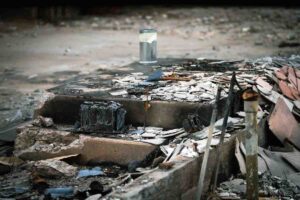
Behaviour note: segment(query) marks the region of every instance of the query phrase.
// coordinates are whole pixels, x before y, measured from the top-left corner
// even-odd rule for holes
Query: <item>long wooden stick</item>
[[[226,104],[225,113],[225,115],[223,121],[222,127],[220,140],[216,150],[217,150],[216,159],[216,166],[214,174],[214,180],[212,190],[212,192],[214,192],[216,188],[218,177],[219,170],[220,164],[220,153],[221,155],[220,149],[222,146],[224,141],[228,118],[231,111],[232,106],[233,102],[233,94],[234,86],[236,82],[236,79],[235,72],[233,72],[232,77],[230,82],[230,86]]]
[[[217,89],[217,94],[215,103],[213,107],[213,110],[211,118],[210,125],[208,131],[208,137],[205,150],[204,156],[202,161],[201,170],[199,175],[197,191],[196,196],[196,200],[200,200],[202,195],[204,179],[205,178],[206,170],[209,154],[209,150],[211,143],[213,133],[218,111],[218,105],[220,97],[221,91],[222,90],[219,86]]]

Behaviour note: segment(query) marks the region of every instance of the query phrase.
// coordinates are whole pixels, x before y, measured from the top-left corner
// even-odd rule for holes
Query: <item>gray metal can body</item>
[[[140,50],[140,63],[144,64],[155,63],[157,62],[157,31],[154,29],[141,29],[140,32],[139,36]]]

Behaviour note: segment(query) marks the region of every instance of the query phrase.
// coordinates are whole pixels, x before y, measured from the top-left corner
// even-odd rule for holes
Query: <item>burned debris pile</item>
[[[259,175],[259,197],[264,198],[272,197],[276,199],[276,197],[280,198],[291,199],[299,199],[299,183],[298,183],[291,179],[283,179],[277,176],[273,176],[268,172]],[[246,197],[246,181],[240,178],[236,178],[231,180],[221,183],[218,189],[219,195],[222,199],[242,199]]]
[[[181,102],[185,101],[189,102],[193,102],[206,101],[213,100],[215,96],[214,92],[217,86],[213,81],[213,76],[204,77],[206,73],[200,72],[185,72],[164,72],[158,71],[162,73],[158,74],[156,72],[148,77],[141,73],[135,73],[128,76],[122,77],[118,77],[113,80],[114,88],[122,90],[118,91],[125,96],[142,100],[146,98],[145,92],[145,88],[149,90],[149,95],[152,100],[177,101]],[[114,92],[110,94],[115,96],[119,93]],[[150,76],[155,76],[159,76],[155,78]]]
[[[243,199],[246,193],[245,179],[246,173],[246,162],[245,131],[249,125],[246,121],[248,114],[243,108],[242,94],[250,89],[260,95],[256,119],[258,124],[257,134],[259,139],[258,155],[259,187],[259,196],[292,199],[297,199],[300,194],[299,178],[300,138],[299,118],[300,114],[299,94],[300,90],[300,57],[295,56],[288,58],[267,58],[245,61],[229,61],[202,59],[190,60],[184,63],[171,65],[157,64],[151,73],[138,72],[113,76],[112,86],[104,85],[106,94],[103,98],[93,97],[83,98],[85,89],[80,83],[88,84],[88,79],[97,82],[96,77],[89,79],[91,75],[76,80],[81,92],[72,94],[76,102],[58,97],[59,101],[67,101],[58,107],[53,104],[37,111],[37,115],[32,122],[21,128],[14,143],[13,153],[2,152],[0,159],[1,184],[0,197],[21,199],[32,197],[50,199],[62,198],[69,199],[109,199],[115,193],[128,193],[128,187],[136,181],[149,183],[148,175],[156,170],[169,171],[177,167],[178,163],[203,157],[206,152],[214,151],[215,166],[209,166],[206,185],[214,185],[212,172],[222,158],[221,154],[228,154],[233,151],[222,152],[221,147],[226,144],[233,144],[234,153],[232,166],[231,179],[224,175],[221,179],[216,178],[218,186],[212,192],[222,199]],[[72,114],[76,113],[73,121],[60,116],[61,120],[55,119],[56,114],[50,112],[67,113],[72,109]],[[169,102],[179,106],[178,112],[163,113]],[[66,84],[66,88],[70,87],[71,81]],[[175,118],[181,119],[176,121],[169,122]],[[160,108],[153,108],[160,103]],[[208,126],[211,117],[213,122]],[[69,104],[68,108],[61,106]],[[186,108],[189,112],[182,112]],[[201,194],[206,197],[208,193]],[[49,102],[57,100],[53,98]],[[224,179],[228,180],[220,184]]]
[[[258,149],[259,197],[271,197],[279,199],[298,199],[300,195],[299,174],[299,166],[298,162],[300,158],[299,145],[300,138],[299,113],[299,88],[298,86],[300,79],[299,75],[300,71],[300,60],[299,56],[293,56],[289,58],[267,58],[259,59],[248,64],[252,65],[254,69],[262,69],[264,73],[257,77],[253,84],[253,89],[259,92],[261,99],[259,104],[260,108],[258,112],[259,127],[258,134],[260,138],[259,142],[260,146]],[[221,183],[218,189],[219,195],[223,199],[241,199],[246,198],[245,181],[238,179],[234,179],[227,182]],[[236,141],[236,146],[235,155],[238,161],[241,175],[246,175],[246,161],[245,163],[246,151],[243,142]]]

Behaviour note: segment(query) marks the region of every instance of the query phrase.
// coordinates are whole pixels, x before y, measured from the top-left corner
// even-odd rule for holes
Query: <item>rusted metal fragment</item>
[[[285,103],[283,99],[279,98],[273,111],[270,117],[269,124],[271,130],[278,139],[282,142],[287,139],[297,147],[300,149],[300,129],[298,123],[294,117]]]
[[[295,100],[295,97],[294,97],[290,88],[287,84],[286,82],[281,80],[280,82],[279,80],[279,87],[282,93],[287,97],[293,100]]]
[[[298,88],[296,75],[294,69],[295,68],[289,67],[288,72],[288,79],[291,84],[296,88]]]
[[[287,80],[287,77],[283,72],[279,71],[275,71],[275,74],[278,79],[283,80]]]

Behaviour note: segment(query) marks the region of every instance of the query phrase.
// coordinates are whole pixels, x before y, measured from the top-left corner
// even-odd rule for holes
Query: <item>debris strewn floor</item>
[[[115,190],[119,179],[127,178],[121,184],[127,183],[133,178],[152,171],[157,167],[162,170],[171,169],[179,157],[199,157],[204,151],[207,141],[208,128],[195,122],[196,130],[189,132],[183,128],[179,128],[166,130],[162,127],[135,127],[130,124],[124,124],[127,116],[126,108],[116,102],[100,103],[90,101],[81,103],[81,111],[77,110],[78,121],[68,126],[55,123],[56,119],[39,116],[30,124],[20,128],[15,144],[14,155],[26,162],[8,164],[2,161],[2,165],[28,175],[20,185],[10,185],[9,181],[2,184],[8,184],[1,194],[4,197],[28,195],[28,192],[33,191],[32,195],[48,195],[54,198],[58,196],[69,198],[81,196],[89,197],[93,194],[105,195]],[[111,86],[107,86],[106,98],[124,97],[128,99],[138,99],[149,104],[147,109],[151,110],[151,102],[157,100],[178,102],[187,100],[187,95],[194,95],[196,103],[214,103],[216,87],[218,85],[224,88],[221,98],[227,98],[231,70],[236,70],[238,89],[252,87],[261,94],[261,100],[258,116],[259,121],[269,115],[270,131],[286,146],[288,141],[297,147],[298,130],[293,133],[280,131],[281,126],[275,130],[273,125],[279,125],[279,122],[271,123],[274,112],[283,115],[287,115],[294,120],[295,128],[299,127],[297,120],[299,115],[296,96],[289,96],[280,87],[276,87],[278,70],[287,65],[294,70],[294,83],[297,84],[297,68],[300,64],[298,55],[287,58],[266,58],[255,60],[234,62],[201,60],[202,65],[214,62],[214,65],[226,69],[222,76],[220,72],[210,71],[206,72],[197,70],[196,60],[181,64],[168,66],[162,65],[153,68],[154,72],[124,74],[121,79],[116,76],[117,82]],[[259,149],[259,171],[264,174],[269,173],[272,177],[277,176],[286,182],[289,176],[298,172],[299,166],[296,161],[299,156],[297,150],[293,148],[283,153],[271,151],[265,148],[270,146],[274,148],[279,145],[269,140],[264,142],[265,146]],[[225,142],[245,127],[244,120],[245,114],[238,105],[238,100],[235,109],[239,112],[232,113],[227,122]],[[298,195],[298,186],[287,182],[285,191],[278,191],[272,182],[269,186],[261,185],[260,195],[294,198]],[[228,184],[235,185],[234,180],[227,183],[222,184],[218,194],[222,198],[243,198],[246,192],[242,189],[243,179],[239,179],[240,190],[230,188]],[[218,145],[224,119],[220,118],[215,124],[211,145],[211,149]],[[242,173],[245,160],[245,150],[242,142],[236,148],[236,155]],[[120,88],[120,82],[125,93],[114,95],[110,92]],[[89,75],[77,77],[78,84],[88,79]],[[158,88],[167,90],[161,93],[162,98],[156,99]],[[137,89],[143,92],[132,96],[128,91]],[[283,104],[285,111],[281,112],[277,106]],[[80,181],[78,179],[89,176],[94,177]],[[104,168],[104,163],[111,163],[109,168]],[[2,180],[13,179],[10,174]],[[265,179],[263,174],[260,178],[261,183]],[[61,86],[70,87],[71,82]],[[201,115],[195,111],[194,116],[199,115],[201,122]],[[177,91],[181,92],[182,98],[177,95]],[[84,166],[93,164],[94,168]],[[164,99],[168,94],[171,99]],[[81,95],[86,94],[83,88]],[[272,134],[265,131],[261,134]],[[79,93],[71,93],[73,97]],[[202,98],[206,94],[211,97]],[[277,104],[272,111],[272,105]],[[200,88],[196,92],[193,88]],[[14,156],[6,158],[16,159]],[[163,80],[170,77],[172,80]],[[145,143],[139,146],[138,142]],[[295,94],[300,92],[295,89]],[[155,146],[160,147],[156,151]],[[175,94],[170,87],[174,88]],[[241,93],[236,93],[237,97]],[[155,156],[150,152],[155,152]],[[98,188],[94,192],[94,187]]]
[[[162,13],[148,8],[144,13],[130,14],[126,12],[116,17],[107,16],[102,18],[90,17],[61,22],[57,25],[44,24],[34,25],[37,29],[17,30],[13,22],[1,22],[0,29],[5,31],[0,39],[7,43],[0,51],[4,67],[1,73],[0,144],[0,197],[21,199],[32,198],[54,199],[58,198],[75,199],[113,199],[121,194],[154,198],[134,191],[141,191],[142,186],[152,187],[158,181],[153,174],[158,173],[160,178],[171,176],[168,172],[179,173],[180,166],[201,158],[205,149],[217,150],[216,160],[226,152],[219,152],[220,147],[235,140],[235,154],[231,156],[239,169],[231,171],[231,179],[221,183],[213,193],[223,199],[244,199],[246,193],[245,178],[247,153],[245,147],[245,113],[241,96],[243,90],[251,88],[259,94],[260,98],[257,114],[259,145],[258,152],[259,196],[263,198],[296,199],[300,197],[299,175],[300,141],[300,56],[296,54],[299,49],[299,28],[298,9],[247,9],[231,8],[227,10],[218,8],[196,9],[161,9]],[[156,65],[146,66],[137,63],[125,64],[136,60],[137,30],[143,25],[159,26],[159,57],[164,57]],[[216,101],[217,87],[222,89],[220,102],[211,140],[208,135],[212,106]],[[15,55],[16,51],[25,52],[40,59],[45,56],[44,62]],[[170,178],[161,189],[169,188],[174,178]],[[190,185],[186,188],[177,183],[184,193],[196,185]],[[20,48],[19,33],[27,38]],[[215,176],[228,179],[228,174],[221,172]],[[148,194],[158,193],[155,186]],[[208,186],[214,177],[206,177]],[[166,109],[168,105],[173,105],[173,111]],[[65,36],[73,36],[69,41],[65,41]],[[48,88],[47,92],[34,88]],[[206,190],[203,196],[207,197],[210,193]],[[279,53],[289,56],[272,56]],[[58,101],[57,107],[50,101]],[[109,53],[106,48],[116,50]],[[170,58],[180,55],[178,60]],[[153,111],[155,102],[159,106]],[[101,47],[95,46],[101,40]],[[239,13],[243,18],[235,18]],[[253,17],[252,10],[258,14]],[[38,45],[32,45],[33,39]],[[210,166],[210,172],[216,166]],[[267,54],[271,57],[260,57]],[[243,48],[247,43],[249,48]]]

